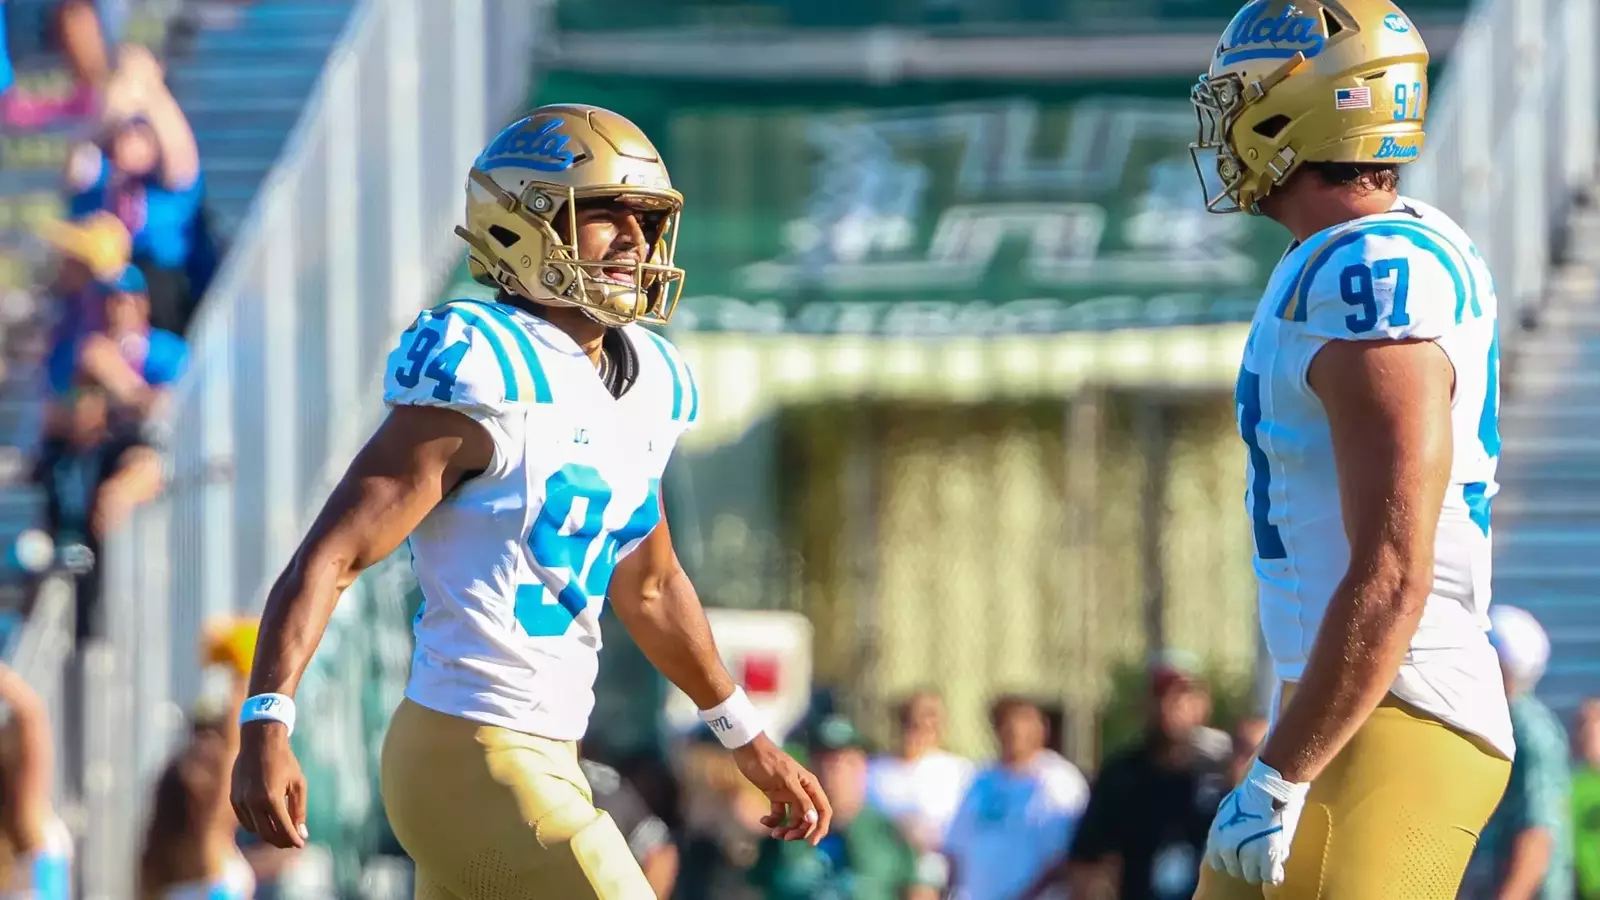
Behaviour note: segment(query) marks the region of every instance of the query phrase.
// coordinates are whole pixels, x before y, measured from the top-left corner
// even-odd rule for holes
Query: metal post
[[[874,437],[875,416],[870,410],[856,416],[845,453],[840,488],[846,553],[844,561],[848,573],[846,584],[853,595],[856,620],[856,635],[850,684],[879,686],[883,685],[879,632],[882,627],[877,586],[877,556],[880,540],[876,494],[877,468],[883,451]],[[876,722],[881,711],[881,697],[870,689],[851,698],[856,720]]]
[[[426,286],[431,284],[432,273],[425,271],[419,190],[422,180],[420,94],[417,58],[419,42],[417,0],[391,0],[382,7],[385,23],[389,150],[390,160],[389,178],[391,298],[390,325],[412,319],[424,303]]]
[[[1162,545],[1169,448],[1165,405],[1161,400],[1143,395],[1136,403],[1135,418],[1136,437],[1145,468],[1141,497],[1143,596],[1147,646],[1152,655],[1167,648],[1165,621],[1166,601]]]
[[[1067,406],[1064,437],[1066,530],[1067,564],[1073,566],[1067,581],[1073,593],[1062,600],[1072,612],[1061,617],[1060,627],[1066,631],[1060,642],[1064,650],[1059,663],[1061,673],[1083,671],[1084,661],[1095,658],[1091,651],[1097,626],[1093,612],[1098,598],[1096,548],[1098,535],[1093,510],[1097,509],[1100,486],[1100,453],[1104,413],[1103,395],[1096,389],[1082,389],[1072,397]],[[1091,684],[1082,678],[1062,678],[1067,697],[1062,752],[1081,767],[1093,769],[1098,751],[1098,703]]]
[[[360,346],[362,309],[360,264],[361,242],[373,239],[361,231],[358,206],[360,127],[360,57],[354,54],[336,57],[329,82],[327,134],[327,185],[328,247],[326,272],[327,364],[330,409],[359,409],[358,393],[362,385],[361,354],[352,350]],[[344,453],[360,439],[361,420],[359,416],[334,416],[329,444],[335,455]]]

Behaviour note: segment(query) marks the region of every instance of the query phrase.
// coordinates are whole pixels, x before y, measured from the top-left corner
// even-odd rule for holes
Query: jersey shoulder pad
[[[1279,318],[1304,324],[1310,334],[1329,339],[1368,340],[1441,337],[1457,325],[1484,315],[1484,292],[1493,290],[1480,279],[1474,248],[1404,212],[1357,221],[1324,237],[1311,251],[1297,277],[1287,285],[1275,308]]]
[[[700,409],[700,393],[692,370],[682,353],[670,340],[643,326],[631,325],[627,330],[640,357],[640,379],[655,385],[650,389],[659,391],[671,419],[689,427],[697,422]]]
[[[390,405],[432,405],[458,409],[478,417],[492,415],[519,403],[551,403],[550,384],[526,329],[514,319],[512,312],[492,303],[458,299],[421,313],[401,337],[387,360],[385,375],[385,402]]]

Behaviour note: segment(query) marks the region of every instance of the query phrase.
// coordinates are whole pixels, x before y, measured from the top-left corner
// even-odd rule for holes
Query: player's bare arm
[[[733,694],[736,686],[718,654],[702,605],[674,550],[663,507],[662,520],[633,553],[619,563],[610,582],[609,597],[612,608],[651,663],[703,710],[715,708]],[[815,845],[828,833],[832,810],[814,775],[800,766],[763,733],[749,743],[732,751],[743,774],[772,800],[771,813],[761,821],[775,836],[788,840],[806,839]]]
[[[436,407],[397,406],[349,466],[283,573],[272,587],[265,605],[250,681],[250,696],[277,694],[292,696],[321,638],[339,596],[361,572],[394,551],[410,532],[462,479],[489,466],[494,448],[485,429],[460,412]],[[289,748],[288,727],[277,721],[254,721],[241,726],[241,750],[234,769],[232,803],[242,825],[277,847],[304,846],[305,796],[303,778]]]
[[[1555,840],[1550,830],[1545,828],[1529,828],[1519,833],[1512,843],[1510,856],[1506,864],[1504,879],[1498,889],[1495,900],[1537,900],[1540,896],[1554,854]]]
[[[1435,535],[1450,476],[1452,449],[1450,409],[1455,371],[1443,350],[1431,341],[1330,342],[1313,359],[1307,379],[1326,410],[1335,455],[1343,520],[1350,547],[1350,564],[1327,609],[1298,687],[1260,757],[1290,782],[1312,782],[1350,739],[1390,689],[1420,621],[1433,582]]]
[[[31,850],[43,845],[46,825],[53,815],[51,794],[54,760],[51,725],[44,702],[14,670],[0,663],[0,699],[10,711],[16,744],[15,764],[4,786],[11,795],[7,811],[9,820],[3,823],[6,833],[22,850]]]

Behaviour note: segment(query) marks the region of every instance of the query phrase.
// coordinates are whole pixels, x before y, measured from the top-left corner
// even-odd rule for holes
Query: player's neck
[[[576,308],[572,307],[539,306],[537,314],[569,336],[589,358],[591,362],[597,364],[602,352],[602,346],[607,328]]]
[[[1331,190],[1320,190],[1302,197],[1288,198],[1276,208],[1266,208],[1268,215],[1289,230],[1296,241],[1303,242],[1323,230],[1357,219],[1390,211],[1398,200],[1398,195],[1391,191],[1346,188]]]

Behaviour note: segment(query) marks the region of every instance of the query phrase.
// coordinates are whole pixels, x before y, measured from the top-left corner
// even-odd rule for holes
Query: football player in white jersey
[[[1257,0],[1235,15],[1192,95],[1202,126],[1194,150],[1209,210],[1264,215],[1283,225],[1295,241],[1274,271],[1253,322],[1235,392],[1240,431],[1248,450],[1247,504],[1253,525],[1261,623],[1281,688],[1274,721],[1254,768],[1221,805],[1209,836],[1199,900],[1453,898],[1477,836],[1504,789],[1514,748],[1497,659],[1486,637],[1490,584],[1490,503],[1497,489],[1499,353],[1495,293],[1488,269],[1467,236],[1439,210],[1398,194],[1399,167],[1423,151],[1428,52],[1412,21],[1389,0]]]
[[[525,898],[648,898],[654,895],[613,821],[595,808],[575,748],[590,719],[605,601],[655,666],[692,699],[746,776],[773,801],[766,823],[775,836],[817,842],[827,833],[831,811],[815,779],[763,734],[754,709],[719,660],[699,599],[676,558],[661,507],[659,480],[675,443],[699,415],[700,395],[687,364],[670,342],[639,324],[663,325],[671,316],[684,277],[673,258],[681,201],[649,139],[626,118],[595,106],[541,106],[494,137],[469,172],[466,239],[474,276],[500,289],[497,302],[455,301],[420,314],[387,361],[385,396],[391,413],[349,467],[266,601],[231,793],[242,824],[278,847],[304,845],[305,783],[290,746],[294,692],[340,593],[364,569],[408,541],[425,601],[415,621],[416,645],[406,695],[386,734],[380,784],[392,829],[416,865],[416,897],[426,900],[521,900]]]

